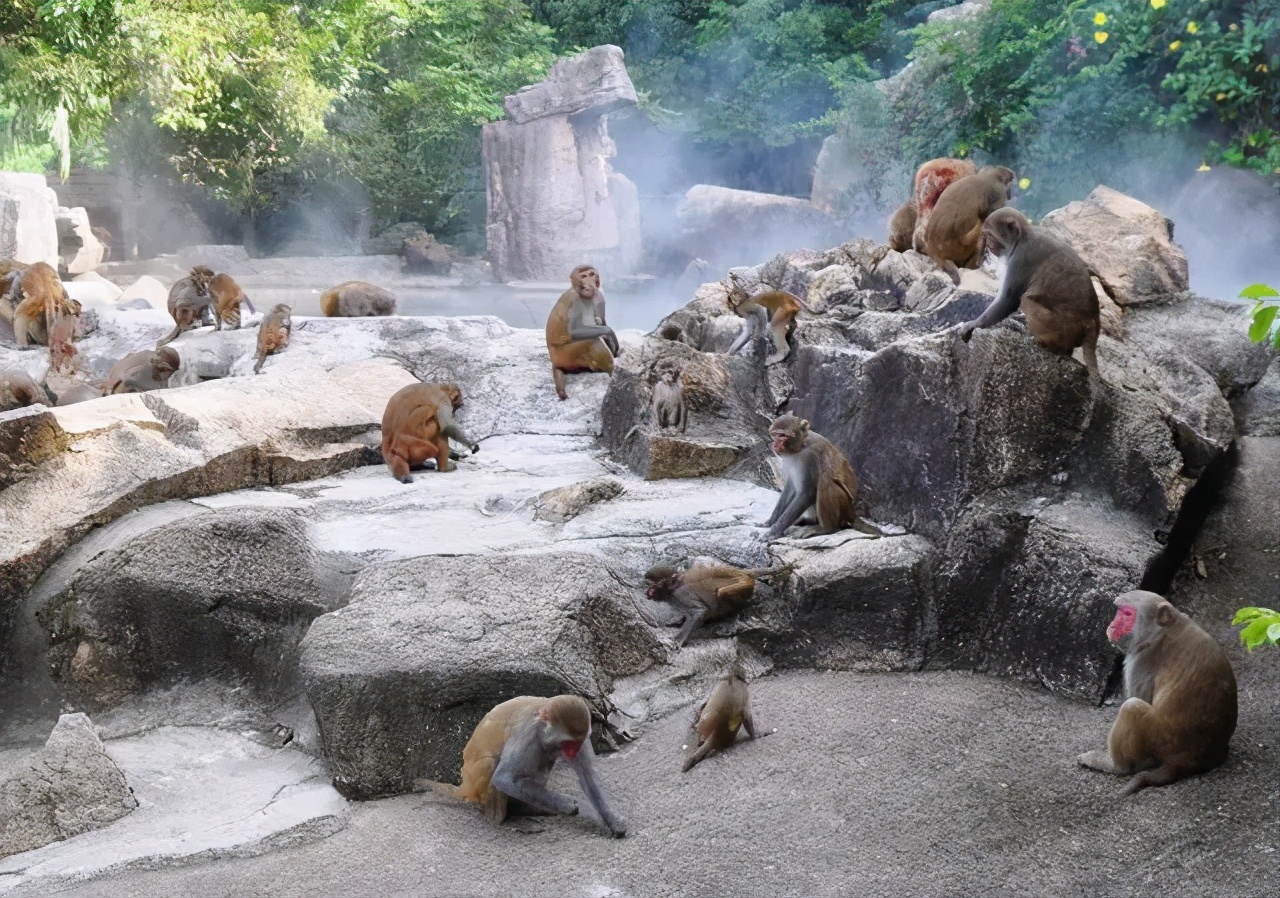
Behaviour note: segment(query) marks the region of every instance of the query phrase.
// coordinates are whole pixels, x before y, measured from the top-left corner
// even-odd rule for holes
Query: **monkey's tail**
[[[1099,336],[1099,327],[1095,324],[1081,346],[1085,364],[1092,379],[1096,380],[1100,378],[1097,357],[1097,347]]]
[[[416,778],[413,783],[412,792],[417,793],[431,792],[441,797],[458,800],[463,800],[459,792],[459,787],[449,784],[423,778]]]
[[[242,296],[242,302],[247,305],[251,313],[256,314],[257,310],[251,300],[246,296]]]
[[[715,751],[710,740],[708,740],[701,745],[685,762],[681,772],[687,772]]]
[[[754,578],[769,578],[775,576],[788,574],[796,569],[796,564],[792,563],[788,563],[774,567],[749,569],[745,572]]]

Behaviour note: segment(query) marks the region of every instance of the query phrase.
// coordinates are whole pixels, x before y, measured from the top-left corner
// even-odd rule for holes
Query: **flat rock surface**
[[[187,868],[135,871],[55,892],[35,883],[12,894],[83,896],[290,896],[447,895],[686,896],[853,896],[883,898],[938,896],[1128,896],[1261,898],[1275,893],[1280,812],[1275,699],[1280,682],[1274,657],[1233,652],[1242,690],[1241,718],[1227,765],[1205,776],[1125,798],[1122,780],[1076,768],[1074,755],[1102,744],[1117,707],[1091,708],[1008,682],[957,673],[890,675],[794,672],[752,682],[752,704],[759,728],[778,733],[706,761],[682,776],[680,745],[688,743],[689,712],[667,717],[617,754],[598,759],[599,778],[630,830],[624,840],[607,839],[586,816],[548,820],[545,832],[528,835],[490,827],[476,808],[422,793],[353,806],[350,825],[325,841],[261,856]]]

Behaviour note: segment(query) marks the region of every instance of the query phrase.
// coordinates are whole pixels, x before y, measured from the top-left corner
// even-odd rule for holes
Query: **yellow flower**
[[[1158,10],[1162,8],[1166,5],[1166,0],[1150,0],[1150,4],[1152,8]]]
[[[1216,96],[1216,101],[1220,102],[1226,99],[1227,95],[1223,92],[1219,92]]]
[[[1179,40],[1175,40],[1169,44],[1169,50],[1172,52],[1177,52],[1183,43]]]
[[[1192,21],[1187,24],[1186,29],[1187,33],[1192,34],[1197,34],[1199,27],[1196,22]]]
[[[1197,169],[1198,172],[1202,172],[1209,171],[1210,167],[1205,163],[1203,161]]]
[[[1094,24],[1100,26],[1107,24],[1108,18],[1104,12],[1099,12],[1094,15],[1093,20]]]
[[[1235,23],[1231,23],[1228,27],[1230,31],[1234,32],[1238,30],[1238,25]]]
[[[1269,68],[1266,63],[1258,65],[1255,69],[1255,71],[1261,73],[1269,73]]]
[[[1031,179],[1027,177],[1024,177],[1019,180],[1018,185],[1021,190],[1025,190],[1029,188],[1031,184]]]
[[[1098,44],[1102,44],[1106,42],[1109,37],[1108,33],[1104,31],[1097,31],[1094,35],[1094,39]]]

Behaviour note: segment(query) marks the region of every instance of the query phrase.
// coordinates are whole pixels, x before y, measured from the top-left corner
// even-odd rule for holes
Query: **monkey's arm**
[[[580,302],[575,302],[570,306],[567,322],[568,335],[572,341],[580,341],[603,338],[610,346],[612,352],[617,345],[616,337],[612,328],[605,325],[588,324],[584,319],[584,311]]]
[[[743,316],[743,324],[738,336],[727,353],[732,355],[737,353],[747,342],[759,333],[760,328],[767,325],[767,314],[763,307],[757,306],[747,315]]]
[[[593,754],[589,735],[577,756],[571,763],[574,769],[581,787],[588,800],[614,836],[620,838],[626,835],[626,825],[610,811],[595,780],[592,764]]]
[[[479,445],[467,434],[462,429],[456,422],[451,422],[442,429],[445,436],[465,445],[473,454],[479,451]]]
[[[784,482],[781,493],[772,513],[762,526],[768,527],[772,526],[789,504],[794,493],[794,488],[789,477]]]
[[[809,450],[801,450],[806,452],[808,457],[799,474],[803,481],[793,489],[791,500],[769,530],[767,536],[772,539],[780,537],[789,527],[795,523],[816,500],[818,480],[816,454]]]
[[[547,813],[567,815],[572,815],[578,812],[577,804],[570,799],[547,789],[538,773],[538,761],[543,749],[537,739],[538,727],[528,727],[523,733],[512,736],[503,748],[491,781],[492,786],[508,796],[526,803]]]
[[[686,431],[687,423],[687,405],[682,395],[678,405],[679,428],[682,434]]]
[[[1015,258],[1011,254],[1005,276],[996,297],[983,313],[976,319],[960,326],[959,335],[967,343],[975,329],[991,327],[1003,320],[1017,310],[1025,287],[1025,279]]]

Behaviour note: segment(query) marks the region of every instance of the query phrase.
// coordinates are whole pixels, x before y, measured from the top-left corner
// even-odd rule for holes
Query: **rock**
[[[117,298],[120,293],[119,288],[109,282],[101,283],[93,281],[70,281],[63,284],[68,296],[82,304],[83,308],[98,311],[105,309],[115,309],[117,302]]]
[[[101,827],[127,814],[138,806],[120,770],[108,754],[88,717],[82,713],[62,714],[44,747],[22,770],[8,771],[0,783],[0,859]]]
[[[116,284],[94,271],[90,271],[75,276],[72,280],[75,283],[90,283],[102,286],[107,290],[112,302],[118,302],[124,291]]]
[[[361,247],[361,252],[367,255],[397,255],[402,252],[403,244],[406,239],[427,231],[422,224],[415,222],[405,222],[393,225],[378,235],[362,242]]]
[[[608,501],[620,495],[624,490],[622,483],[613,478],[603,478],[550,490],[540,495],[535,503],[535,518],[555,523],[562,523],[576,517],[590,506]]]
[[[71,275],[78,275],[93,271],[102,263],[106,249],[98,238],[92,232],[88,214],[84,208],[77,207],[72,209],[60,208],[56,216],[61,266]]]
[[[358,576],[347,608],[316,620],[303,642],[302,669],[308,699],[317,715],[327,757],[333,765],[335,786],[347,797],[370,798],[409,790],[416,777],[455,782],[461,763],[461,750],[482,716],[496,704],[520,694],[545,695],[575,692],[597,700],[607,692],[614,678],[642,671],[654,662],[658,645],[600,559],[567,553],[497,557],[429,557],[369,566]],[[511,603],[512,584],[519,584],[519,603]]]
[[[690,254],[710,260],[718,266],[747,257],[764,257],[801,245],[824,246],[838,239],[834,221],[817,206],[808,201],[791,197],[703,184],[690,187],[676,209],[676,222],[682,243]],[[726,234],[740,235],[733,241],[737,247],[730,256],[726,256]]]
[[[1085,199],[1048,213],[1039,225],[1076,249],[1100,279],[1104,287],[1121,307],[1160,301],[1189,288],[1186,253],[1173,241],[1173,223],[1152,207],[1105,186],[1098,186]]]
[[[257,273],[257,268],[243,245],[229,245],[207,244],[187,246],[174,259],[185,274],[195,265],[204,265],[220,273],[226,273],[237,276]]]
[[[159,280],[149,275],[142,275],[129,286],[124,289],[117,299],[117,308],[123,309],[150,308],[167,313],[167,305],[168,289]]]
[[[623,102],[635,103],[635,95],[621,63],[621,50],[605,46],[557,64],[552,71],[567,78],[535,86],[529,102],[518,101],[517,110],[572,108],[580,113],[548,112],[536,118],[508,119],[484,125],[482,138],[488,205],[486,232],[489,257],[499,280],[544,280],[564,283],[573,267],[584,262],[603,267],[607,278],[637,273],[641,257],[639,201],[635,185],[612,169],[608,161],[617,151],[608,135],[605,112]],[[594,71],[602,62],[609,62],[608,76],[582,81],[575,73]],[[576,86],[588,92],[580,96],[566,93]],[[603,93],[595,91],[597,83],[608,86]]]
[[[543,82],[521,88],[516,94],[505,98],[504,105],[508,118],[516,124],[525,124],[538,119],[560,116],[570,116],[589,111],[596,115],[635,105],[637,98],[634,87],[625,68],[623,51],[618,46],[602,45],[590,49],[576,56],[561,58],[552,66]]]
[[[843,194],[865,176],[865,167],[853,158],[847,139],[839,134],[832,134],[824,138],[815,163],[810,196],[810,203],[819,210],[830,215],[836,212]]]
[[[991,7],[993,0],[966,0],[957,4],[930,12],[927,18],[927,23],[950,22],[960,22],[976,18],[987,11]]]
[[[405,268],[407,272],[437,275],[446,275],[450,273],[453,264],[460,254],[453,247],[437,242],[434,236],[424,231],[406,238],[403,242],[403,253],[405,260]]]
[[[56,222],[57,199],[54,191],[47,186],[43,175],[0,172],[0,260],[11,259],[30,264],[44,262],[56,268],[59,262],[58,249],[58,230]]]

